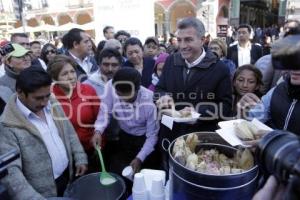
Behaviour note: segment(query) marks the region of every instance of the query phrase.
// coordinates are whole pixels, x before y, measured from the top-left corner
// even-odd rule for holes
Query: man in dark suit
[[[238,28],[238,43],[229,47],[228,49],[227,58],[233,61],[237,67],[247,64],[254,64],[263,54],[263,50],[261,45],[256,43],[251,43],[250,38],[251,31],[251,27],[249,25],[243,24],[245,25],[240,25]]]
[[[77,63],[76,70],[77,75],[79,80],[82,82],[86,80],[89,75],[96,71],[97,71],[98,67],[94,57],[89,56],[89,48],[90,50],[92,44],[90,38],[90,37],[84,30],[76,28],[72,28],[67,34],[66,33],[62,39],[62,41],[64,46],[67,50],[65,54],[66,55],[70,57]]]
[[[188,133],[200,131],[215,131],[217,128],[217,122],[224,117],[231,115],[232,105],[232,93],[231,78],[229,70],[218,58],[211,50],[205,51],[203,47],[205,30],[203,23],[196,18],[185,18],[178,23],[177,28],[177,36],[179,52],[169,55],[165,63],[161,77],[156,87],[155,97],[160,97],[156,102],[160,112],[165,108],[174,108],[181,113],[186,114],[194,110],[202,115],[195,123],[178,123],[174,122],[172,130],[170,130],[165,126],[161,124],[159,136],[159,147],[164,146],[164,141],[171,141],[180,136]],[[168,170],[168,160],[166,155],[162,152],[163,160],[161,161],[163,169]]]
[[[171,140],[180,135],[194,131],[215,131],[217,123],[223,116],[228,116],[231,114],[232,100],[232,94],[230,73],[228,69],[211,50],[205,51],[203,47],[205,30],[203,23],[196,18],[186,18],[178,23],[177,39],[178,39],[179,52],[170,55],[166,60],[161,77],[156,88],[155,95],[160,97],[157,101],[158,108],[174,106],[172,104],[174,101],[176,110],[183,112],[187,112],[194,109],[201,114],[200,120],[193,124],[180,124],[174,123],[173,127]]]

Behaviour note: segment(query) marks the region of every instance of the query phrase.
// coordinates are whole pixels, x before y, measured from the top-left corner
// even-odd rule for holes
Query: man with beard
[[[101,97],[104,93],[104,87],[105,85],[113,76],[120,68],[122,64],[122,57],[120,53],[117,49],[111,48],[104,48],[106,49],[102,50],[100,54],[96,55],[96,60],[99,67],[98,71],[91,75],[84,83],[91,85],[96,91],[98,96]]]

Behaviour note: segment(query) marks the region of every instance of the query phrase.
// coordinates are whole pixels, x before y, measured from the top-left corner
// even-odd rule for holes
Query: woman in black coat
[[[128,39],[125,43],[124,48],[125,53],[128,60],[122,65],[125,66],[133,67],[141,73],[142,77],[142,83],[141,85],[147,88],[151,85],[153,69],[155,64],[155,60],[153,58],[147,57],[143,57],[143,47],[141,41],[137,38],[132,37]]]

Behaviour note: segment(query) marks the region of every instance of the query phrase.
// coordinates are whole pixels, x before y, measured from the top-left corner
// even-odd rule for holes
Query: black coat
[[[78,79],[80,82],[84,82],[87,78],[87,75],[83,68],[75,61],[68,51],[67,52],[66,50],[65,55],[69,57],[77,64],[75,69]],[[89,60],[91,63],[92,64],[91,73],[96,72],[98,70],[98,66],[95,59],[93,58],[95,57],[89,57]]]
[[[286,80],[278,85],[274,90],[271,100],[270,105],[270,113],[271,117],[268,123],[271,127],[275,129],[286,130],[296,134],[300,137],[300,128],[299,124],[300,118],[300,89],[298,86],[294,86],[294,88],[298,88],[296,92],[292,92],[290,88],[292,86],[288,83],[289,81],[290,80]],[[294,94],[296,95],[291,95]]]
[[[252,44],[250,54],[251,57],[250,64],[255,64],[255,63],[259,58],[263,56],[263,49],[260,45],[256,44]],[[235,63],[236,67],[238,67],[238,49],[237,44],[228,48],[227,54],[227,58],[231,60]]]
[[[40,59],[35,58],[37,59],[32,59],[31,64],[33,66],[39,67],[43,68],[43,67],[40,61],[38,60]]]
[[[143,60],[142,81],[141,79],[141,83],[143,87],[148,88],[150,85],[152,81],[152,75],[155,63],[155,60],[152,58],[148,57],[144,57]],[[125,67],[134,67],[134,65],[128,60],[122,65]]]
[[[167,94],[173,97],[175,103],[183,103],[187,105],[192,104],[202,117],[212,116],[208,113],[211,112],[216,113],[212,119],[206,121],[204,120],[199,120],[195,129],[191,129],[191,131],[208,130],[215,131],[217,121],[220,119],[220,115],[231,116],[232,100],[232,93],[231,78],[229,70],[217,57],[216,55],[209,51],[207,51],[205,56],[199,64],[191,69],[188,76],[184,82],[184,73],[187,68],[185,61],[181,56],[180,53],[176,53],[169,56],[166,61],[159,82],[156,87],[155,96],[158,97]],[[186,105],[176,105],[177,110],[181,109]]]

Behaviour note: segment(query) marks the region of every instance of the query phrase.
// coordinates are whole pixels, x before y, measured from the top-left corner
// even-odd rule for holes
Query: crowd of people
[[[216,131],[218,121],[239,118],[251,119],[255,117],[275,129],[287,130],[300,135],[300,126],[296,126],[300,119],[300,70],[275,70],[272,65],[272,56],[277,48],[266,50],[264,46],[254,41],[262,41],[262,32],[255,28],[255,40],[251,39],[253,29],[248,24],[242,24],[237,28],[235,41],[229,43],[218,38],[207,40],[203,23],[196,18],[184,18],[178,22],[175,36],[170,38],[167,45],[161,44],[155,36],[149,36],[144,42],[123,30],[115,32],[114,27],[108,26],[103,29],[104,40],[95,45],[92,38],[83,30],[74,27],[62,37],[63,48],[59,48],[50,43],[42,44],[38,41],[31,41],[25,33],[13,33],[10,41],[15,49],[1,58],[0,97],[1,108],[0,129],[0,155],[12,149],[17,149],[22,156],[8,166],[8,175],[0,181],[7,187],[12,200],[20,200],[45,199],[51,197],[62,196],[68,184],[79,176],[98,171],[100,164],[94,147],[100,146],[103,151],[108,171],[121,174],[123,168],[130,165],[136,173],[142,168],[168,169],[166,158],[160,150],[161,142],[165,139],[171,141],[184,134],[197,131]],[[160,123],[162,109],[175,109],[183,113],[194,111],[202,114],[195,123],[174,123],[172,131]],[[290,20],[285,23],[281,34],[271,37],[274,44],[280,41],[281,45],[296,45],[284,40],[300,33],[300,21]]]

